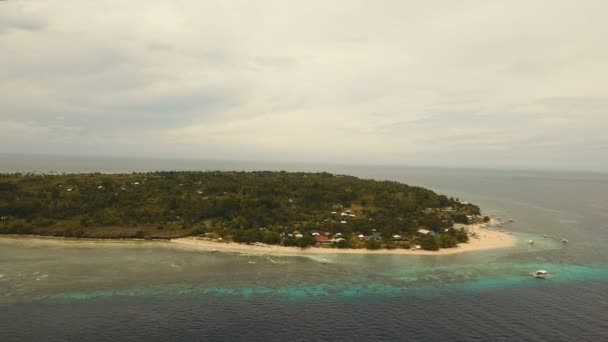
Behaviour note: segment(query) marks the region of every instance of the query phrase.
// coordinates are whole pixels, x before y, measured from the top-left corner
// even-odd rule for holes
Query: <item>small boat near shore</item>
[[[530,245],[534,245],[536,243],[532,240],[528,240],[528,244]]]
[[[563,244],[567,244],[569,241],[567,239],[563,238],[562,237],[561,241]]]
[[[548,271],[544,270],[538,270],[529,274],[535,278],[547,279],[551,278],[551,276]]]

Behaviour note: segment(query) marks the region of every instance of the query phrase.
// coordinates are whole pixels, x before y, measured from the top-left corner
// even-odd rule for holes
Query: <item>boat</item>
[[[528,244],[533,245],[536,243],[532,240],[528,240]]]
[[[548,235],[546,234],[543,235],[544,238],[548,238]]]
[[[536,278],[548,279],[552,277],[551,276],[548,271],[544,270],[538,270],[529,274]]]
[[[568,240],[564,238],[562,238],[561,241],[562,243],[567,244],[568,242]]]

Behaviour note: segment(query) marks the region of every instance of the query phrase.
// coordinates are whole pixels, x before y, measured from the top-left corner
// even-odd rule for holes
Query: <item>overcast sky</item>
[[[371,164],[394,164],[490,167],[608,170],[608,1],[489,1],[321,0],[291,1],[119,0],[10,0],[0,2],[0,152],[295,161]]]

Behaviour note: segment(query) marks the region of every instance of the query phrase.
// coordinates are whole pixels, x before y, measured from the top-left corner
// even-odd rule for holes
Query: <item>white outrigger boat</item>
[[[544,270],[538,270],[529,274],[536,278],[548,279],[552,277],[551,276],[548,271]]]
[[[528,244],[530,245],[534,245],[536,243],[532,240],[528,240]]]
[[[562,238],[561,241],[562,243],[567,244],[568,242],[568,240],[564,238]]]

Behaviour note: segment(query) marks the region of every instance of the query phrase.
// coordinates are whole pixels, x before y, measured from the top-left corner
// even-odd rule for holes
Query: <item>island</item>
[[[491,219],[482,215],[477,205],[435,193],[428,189],[392,181],[381,181],[327,173],[281,172],[174,171],[122,174],[54,174],[20,173],[0,175],[0,234],[27,235],[94,239],[131,239],[170,240],[188,244],[223,246],[228,249],[259,248],[270,250],[274,247],[296,248],[327,252],[338,251],[349,252],[365,250],[435,251],[454,248],[467,243],[472,236],[479,239],[479,229]],[[502,234],[499,239],[510,240]],[[504,242],[493,247],[509,245]]]

